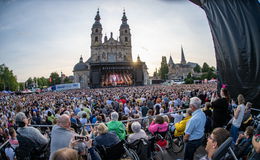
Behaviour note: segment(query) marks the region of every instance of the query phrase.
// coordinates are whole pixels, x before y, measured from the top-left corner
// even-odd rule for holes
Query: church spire
[[[185,55],[184,57],[183,47],[181,45],[181,64],[186,64]]]
[[[171,56],[170,56],[168,64],[168,66],[173,65],[174,65],[174,63]]]
[[[98,22],[99,22],[101,18],[100,17],[99,13],[99,9],[98,7],[97,13],[95,17],[95,21]]]
[[[123,11],[123,16],[121,20],[122,20],[122,24],[127,24],[127,20],[128,20],[126,16],[125,9]]]

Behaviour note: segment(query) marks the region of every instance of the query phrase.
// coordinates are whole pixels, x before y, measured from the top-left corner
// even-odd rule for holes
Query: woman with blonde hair
[[[69,148],[64,148],[57,150],[53,155],[51,158],[51,160],[80,160],[80,156],[78,154],[76,150]]]
[[[245,104],[245,99],[243,95],[241,94],[239,94],[237,98],[238,102],[238,106],[237,109],[234,110],[234,114],[232,122],[231,131],[231,137],[233,138],[233,142],[235,143],[237,139],[238,136],[238,132],[242,122],[244,116],[245,108],[244,102]]]
[[[108,131],[108,127],[103,123],[100,123],[97,127],[98,136],[96,137],[94,141],[94,145],[103,145],[107,147],[109,147],[120,142],[119,138],[118,137],[115,132],[111,131]]]

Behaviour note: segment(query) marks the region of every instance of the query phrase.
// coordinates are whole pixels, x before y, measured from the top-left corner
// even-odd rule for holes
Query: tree
[[[169,68],[168,70],[167,60],[165,56],[162,56],[161,66],[159,72],[160,78],[164,80],[165,80],[168,78],[168,74]]]
[[[33,80],[30,76],[27,81],[25,83],[25,87],[28,88],[32,88],[34,84]]]
[[[42,89],[43,88],[48,87],[48,79],[43,77],[39,77],[41,78],[37,78],[37,81],[38,87]]]
[[[201,72],[201,68],[200,65],[197,64],[193,69],[194,72],[200,73]]]
[[[7,68],[3,63],[1,66],[0,64],[0,90],[9,90],[14,91],[18,90],[19,84],[18,84],[16,76],[14,75],[12,70],[9,70],[8,66]]]
[[[188,73],[187,77],[184,79],[185,84],[192,84],[194,79],[191,75],[191,73]]]
[[[50,76],[50,79],[49,84],[51,85],[60,84],[61,82],[61,78],[60,78],[58,73],[56,72],[52,72]]]
[[[209,65],[205,62],[204,61],[202,68],[202,72],[208,72],[210,69]]]
[[[19,90],[24,90],[25,88],[25,83],[23,82],[19,82]]]
[[[71,83],[73,82],[69,79],[70,78],[66,76],[64,79],[64,83]]]

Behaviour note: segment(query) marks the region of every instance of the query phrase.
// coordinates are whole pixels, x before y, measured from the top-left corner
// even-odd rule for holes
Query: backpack
[[[140,160],[150,160],[151,158],[151,146],[149,141],[145,139],[142,138],[142,139],[137,140],[131,144],[130,143],[130,148],[134,149],[138,156]]]
[[[19,143],[19,146],[15,148],[14,152],[15,152],[16,159],[19,160],[29,160],[33,159],[33,158],[32,154],[36,152],[36,148],[38,147],[32,140],[24,136],[23,136],[17,132],[17,139]]]

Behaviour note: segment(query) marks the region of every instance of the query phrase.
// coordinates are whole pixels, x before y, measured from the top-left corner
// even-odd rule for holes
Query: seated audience
[[[116,133],[120,140],[121,140],[125,139],[126,135],[126,130],[124,124],[120,121],[118,121],[118,118],[119,116],[117,112],[112,112],[111,115],[111,121],[107,123],[108,129],[109,131],[113,131],[116,132]]]
[[[97,126],[97,130],[98,134],[94,141],[94,145],[103,145],[109,147],[116,144],[120,142],[120,140],[116,134],[116,133],[112,131],[108,131],[108,127],[103,123],[102,123]]]
[[[133,122],[131,126],[131,128],[133,132],[133,134],[130,134],[128,137],[128,142],[131,143],[137,140],[142,138],[147,139],[148,139],[148,137],[146,133],[145,133],[143,129],[141,129],[141,126],[139,122]]]

